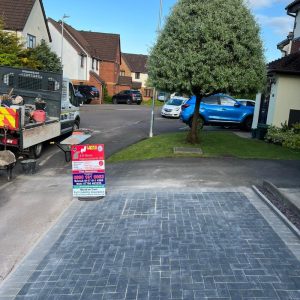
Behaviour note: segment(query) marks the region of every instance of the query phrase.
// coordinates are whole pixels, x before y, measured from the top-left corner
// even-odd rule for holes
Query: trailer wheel
[[[76,119],[73,125],[73,127],[72,131],[75,131],[79,129],[80,125],[80,121],[77,119]]]
[[[33,156],[35,158],[39,158],[41,155],[43,147],[43,144],[41,143],[38,144],[31,147],[30,148],[30,156]]]

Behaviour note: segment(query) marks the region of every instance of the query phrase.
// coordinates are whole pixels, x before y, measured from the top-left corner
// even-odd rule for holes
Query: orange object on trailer
[[[4,128],[5,127],[10,130],[17,130],[19,127],[19,114],[17,109],[12,108],[0,107],[0,128]]]

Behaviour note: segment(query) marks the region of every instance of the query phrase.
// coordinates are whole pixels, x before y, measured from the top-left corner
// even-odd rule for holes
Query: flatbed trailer
[[[22,96],[24,100],[25,104],[20,106],[0,107],[0,146],[5,145],[9,147],[16,148],[21,152],[30,154],[35,157],[39,157],[41,154],[43,142],[47,141],[78,128],[80,123],[79,108],[79,102],[75,95],[73,85],[59,73],[45,72],[14,68],[0,67],[0,94],[8,94],[13,88],[13,94]],[[41,122],[36,122],[29,118],[27,114],[27,108],[35,107],[37,97],[47,103],[45,109],[47,118]]]

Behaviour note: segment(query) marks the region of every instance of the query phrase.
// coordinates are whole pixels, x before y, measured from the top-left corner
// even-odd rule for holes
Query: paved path
[[[80,299],[256,299],[300,299],[300,242],[289,230],[249,188],[210,189],[158,190],[153,189],[144,192],[111,190],[105,199],[97,202],[83,202],[75,201],[59,222],[23,262],[18,270],[10,276],[0,288],[0,299]]]

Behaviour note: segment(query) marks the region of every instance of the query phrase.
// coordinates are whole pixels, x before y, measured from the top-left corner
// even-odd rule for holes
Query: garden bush
[[[281,124],[281,128],[273,126],[270,126],[264,139],[268,142],[281,145],[288,148],[293,149],[300,150],[300,123],[293,124],[291,128],[288,127],[286,123],[285,124]]]

